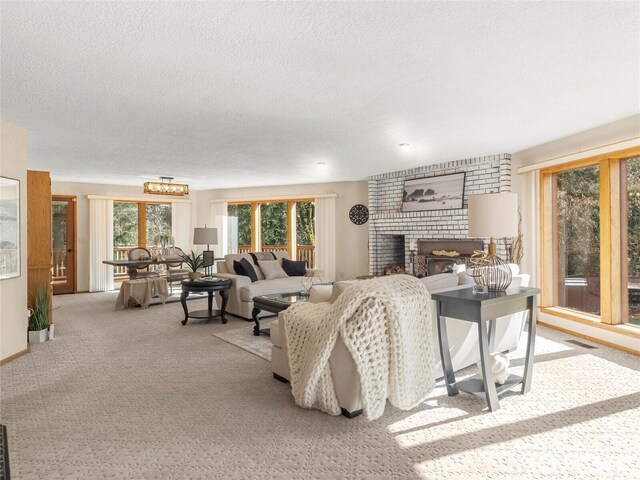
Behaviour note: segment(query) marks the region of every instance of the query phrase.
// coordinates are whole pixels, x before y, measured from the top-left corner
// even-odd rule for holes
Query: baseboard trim
[[[25,349],[14,354],[4,359],[0,360],[0,366],[1,366],[25,354],[29,352],[28,348],[25,348]]]
[[[603,345],[629,353],[640,357],[640,352],[636,350],[617,344],[581,333],[570,330],[565,328],[541,321],[536,322],[540,325],[569,334],[569,335],[584,339]]]

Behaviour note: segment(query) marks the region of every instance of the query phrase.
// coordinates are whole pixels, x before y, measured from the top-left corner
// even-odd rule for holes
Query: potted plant
[[[203,266],[203,261],[202,254],[197,254],[192,250],[190,254],[181,253],[180,256],[181,260],[188,266],[191,271],[189,274],[189,278],[193,281],[198,279],[202,276],[201,272],[196,271]]]
[[[40,343],[47,340],[47,331],[49,324],[49,293],[46,286],[43,284],[39,284],[36,289],[33,309],[29,319],[28,327],[29,341],[31,343]]]

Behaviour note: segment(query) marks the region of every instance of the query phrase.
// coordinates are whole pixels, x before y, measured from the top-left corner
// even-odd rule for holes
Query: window
[[[599,193],[599,166],[595,165],[557,173],[555,179],[556,239],[555,250],[557,254],[556,268],[557,290],[557,305],[587,313],[600,314],[600,216]]]
[[[252,230],[251,204],[228,204],[228,234],[229,242],[228,251],[231,253],[246,253],[251,251],[252,237]]]
[[[287,251],[290,257],[306,261],[309,268],[313,268],[315,252],[315,206],[313,201],[308,199],[291,199],[291,200],[272,202],[243,202],[228,204],[228,252],[233,253],[247,253],[253,251]]]
[[[172,232],[171,215],[171,205],[162,203],[113,201],[113,235],[114,259],[126,259],[129,250],[134,247],[142,247],[146,248],[164,243],[170,245]],[[126,273],[125,267],[119,267],[115,272],[118,277]]]
[[[113,231],[114,239],[113,243],[114,247],[134,247],[139,246],[139,231],[138,227],[139,221],[139,207],[138,203],[127,203],[113,202]]]
[[[613,324],[626,323],[640,325],[640,168],[639,147],[583,160],[573,164],[552,167],[541,171],[541,208],[542,238],[541,267],[542,307],[552,313],[572,320]]]
[[[306,261],[308,266],[313,267],[315,263],[315,203],[311,201],[302,201],[296,203],[296,226],[297,258],[299,260]]]
[[[264,203],[260,205],[261,239],[262,251],[287,251],[287,228],[288,224],[287,213],[287,203],[278,202],[280,203]]]
[[[160,245],[162,238],[166,239],[170,239],[172,235],[172,231],[171,214],[172,210],[170,204],[160,204],[148,203],[145,205],[146,217],[146,239],[145,246]]]
[[[626,234],[621,236],[622,243],[623,289],[622,293],[624,321],[636,325],[640,325],[640,156],[622,161],[622,184],[621,188],[622,216],[621,223]]]

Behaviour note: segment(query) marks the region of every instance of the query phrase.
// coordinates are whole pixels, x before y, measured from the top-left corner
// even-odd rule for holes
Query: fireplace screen
[[[427,275],[434,275],[436,274],[453,272],[455,267],[457,263],[456,260],[440,258],[428,258],[426,268]]]

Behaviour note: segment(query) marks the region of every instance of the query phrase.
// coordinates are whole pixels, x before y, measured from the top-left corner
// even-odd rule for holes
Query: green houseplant
[[[36,288],[32,313],[29,318],[28,328],[29,332],[29,342],[34,343],[44,342],[47,338],[47,330],[49,326],[49,304],[50,300],[49,296],[49,292],[45,284],[39,284]]]
[[[191,271],[189,275],[190,280],[196,280],[201,277],[201,272],[198,272],[198,269],[203,267],[203,259],[202,254],[197,254],[192,250],[190,254],[183,253],[179,255],[183,263],[185,263]]]

